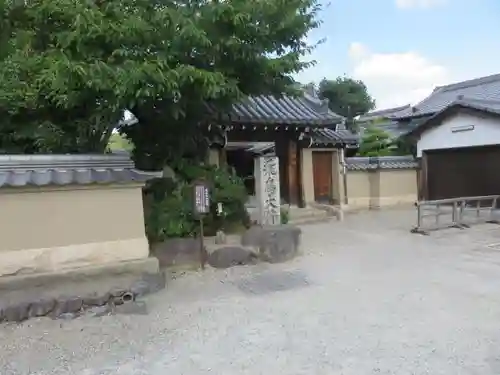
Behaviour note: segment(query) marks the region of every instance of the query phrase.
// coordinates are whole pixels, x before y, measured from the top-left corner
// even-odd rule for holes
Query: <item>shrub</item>
[[[199,223],[193,212],[193,195],[192,186],[193,182],[199,179],[205,180],[210,187],[211,195],[210,213],[204,217],[204,227],[206,235],[214,235],[216,231],[222,229],[226,231],[230,231],[235,228],[248,227],[250,222],[245,206],[247,196],[243,181],[238,177],[224,169],[211,166],[185,164],[176,174],[176,180],[163,178],[151,181],[145,189],[144,197],[146,232],[150,243],[160,242],[168,238],[179,237],[194,237],[199,229]],[[223,203],[223,215],[217,215],[217,203]]]
[[[181,237],[189,237],[194,236],[196,229],[191,204],[186,198],[190,194],[187,194],[187,184],[180,182],[176,183],[169,179],[155,179],[148,184],[144,191],[144,206],[146,233],[150,244],[164,241],[166,238]]]
[[[281,208],[281,224],[288,224],[289,220],[289,210]]]

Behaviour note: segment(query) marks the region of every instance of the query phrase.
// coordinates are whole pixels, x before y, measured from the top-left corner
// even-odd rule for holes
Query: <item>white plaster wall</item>
[[[417,156],[421,157],[423,151],[430,150],[478,146],[500,144],[500,119],[489,117],[481,117],[469,114],[460,113],[443,120],[441,124],[423,133],[417,144]],[[455,132],[451,131],[455,128],[469,126],[474,125],[474,130]]]

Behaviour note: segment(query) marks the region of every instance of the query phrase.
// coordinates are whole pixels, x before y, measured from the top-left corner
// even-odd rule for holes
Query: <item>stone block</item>
[[[38,317],[45,316],[51,312],[52,312],[55,307],[56,303],[56,299],[47,298],[49,299],[41,299],[32,303],[31,303],[29,311],[29,317]]]
[[[142,280],[138,280],[132,284],[130,288],[130,292],[136,297],[140,297],[146,295],[150,293],[150,286],[146,281]]]
[[[242,245],[258,247],[259,251],[259,259],[272,263],[278,263],[287,261],[297,256],[299,252],[301,231],[300,228],[290,225],[277,225],[275,226],[255,226],[248,229],[242,236]]]
[[[260,247],[263,228],[262,226],[256,225],[255,225],[246,230],[243,234],[241,238],[241,244],[244,246],[251,246],[259,248]]]
[[[56,302],[56,306],[52,312],[52,316],[56,318],[64,314],[69,313],[77,313],[82,309],[83,305],[83,299],[79,297],[59,297]]]
[[[29,315],[30,303],[19,303],[19,304],[7,306],[4,310],[3,314],[4,316],[4,321],[11,322],[21,322],[28,319]]]
[[[199,239],[193,238],[176,238],[172,239],[169,239],[161,243],[154,245],[152,249],[152,253],[159,261],[161,267],[178,266],[191,266],[200,264],[200,243]]]
[[[215,268],[228,268],[232,266],[253,264],[257,260],[257,256],[252,252],[248,250],[241,247],[235,246],[227,246],[215,250],[209,255],[208,260],[209,265]]]
[[[148,293],[154,293],[158,292],[166,287],[166,274],[163,272],[160,272],[156,273],[144,273],[142,276],[141,281],[147,284],[148,286]]]

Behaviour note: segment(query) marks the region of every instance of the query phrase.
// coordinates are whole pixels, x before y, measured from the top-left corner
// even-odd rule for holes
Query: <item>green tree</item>
[[[363,134],[358,152],[358,156],[384,156],[393,155],[392,149],[393,143],[391,137],[388,133],[381,129],[376,127],[371,126],[366,129]]]
[[[375,101],[369,94],[366,86],[362,81],[353,79],[348,77],[339,77],[334,80],[323,79],[319,84],[318,93],[320,98],[329,100],[329,108],[334,112],[348,118],[352,118],[365,113],[375,108]]]
[[[402,156],[411,155],[416,156],[416,146],[414,142],[410,139],[406,137],[403,136],[393,140],[393,144],[391,147],[393,154]]]
[[[186,151],[202,150],[203,135],[198,126],[206,112],[206,102],[223,111],[243,95],[278,93],[288,90],[293,82],[291,75],[310,65],[301,58],[313,48],[304,42],[305,35],[319,24],[316,15],[319,8],[316,0],[243,0],[221,1],[195,0],[174,1],[170,0],[42,0],[16,1],[2,0],[0,8],[0,149],[11,152],[103,152],[125,108],[130,109],[139,120],[139,125],[125,128],[123,132],[133,140],[138,155],[148,155],[150,168],[159,166],[173,156],[182,157]]]
[[[123,136],[118,133],[113,133],[110,138],[109,140],[108,147],[110,151],[129,151],[129,152],[133,150],[133,144]]]

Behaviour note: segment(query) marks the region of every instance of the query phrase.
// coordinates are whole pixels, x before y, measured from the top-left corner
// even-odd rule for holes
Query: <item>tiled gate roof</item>
[[[278,124],[302,126],[327,125],[333,125],[341,123],[344,118],[336,114],[328,109],[328,103],[305,94],[297,97],[287,96],[286,95],[279,97],[262,95],[260,96],[249,96],[238,103],[233,105],[232,110],[229,114],[220,114],[222,120],[234,123],[249,124]]]
[[[324,145],[334,145],[338,144],[345,145],[357,145],[359,142],[359,137],[352,132],[346,129],[317,128],[311,130],[311,136],[313,145],[319,146]]]

